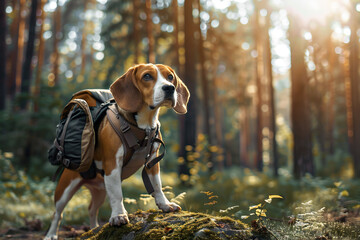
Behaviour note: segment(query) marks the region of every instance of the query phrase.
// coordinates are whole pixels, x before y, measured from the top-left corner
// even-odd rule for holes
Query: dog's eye
[[[149,81],[153,79],[151,75],[147,73],[147,74],[144,75],[143,78],[145,81]]]
[[[168,78],[171,82],[173,79],[173,75],[169,74],[168,77]]]

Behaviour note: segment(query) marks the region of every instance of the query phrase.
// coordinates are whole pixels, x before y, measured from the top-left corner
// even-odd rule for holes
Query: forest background
[[[108,88],[112,82],[134,64],[148,62],[165,64],[173,67],[191,91],[187,114],[179,117],[171,110],[161,110],[162,131],[168,151],[162,164],[164,186],[169,185],[167,194],[174,197],[178,196],[184,209],[230,215],[239,218],[247,214],[249,206],[264,200],[268,194],[279,194],[285,198],[268,210],[274,217],[283,218],[298,216],[301,203],[312,201],[306,211],[316,211],[325,207],[328,218],[353,217],[359,224],[360,194],[360,83],[359,66],[360,18],[360,2],[353,0],[208,0],[27,0],[0,0],[0,227],[20,226],[26,222],[37,218],[47,224],[52,216],[52,193],[55,185],[49,180],[56,169],[47,162],[47,151],[53,140],[60,112],[74,92],[88,88]],[[124,183],[128,210],[154,207],[154,203],[145,195],[140,176],[136,175]],[[87,190],[81,189],[65,212],[65,222],[69,224],[86,224]],[[105,205],[100,216],[106,221],[109,214],[109,206]],[[75,217],[71,212],[75,208],[80,212]],[[325,230],[318,228],[319,235]]]

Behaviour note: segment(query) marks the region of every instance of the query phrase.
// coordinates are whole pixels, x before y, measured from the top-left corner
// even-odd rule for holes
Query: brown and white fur
[[[90,190],[92,198],[89,208],[90,222],[91,229],[98,226],[97,216],[99,208],[103,203],[107,194],[112,211],[109,221],[110,225],[117,226],[129,223],[127,212],[124,208],[121,181],[127,178],[144,165],[144,150],[140,150],[135,152],[128,164],[123,169],[123,161],[124,149],[121,140],[105,117],[100,124],[94,158],[97,167],[104,170],[104,178],[98,173],[95,179],[87,180],[82,178],[78,172],[65,169],[60,178],[55,191],[55,204],[56,210],[52,222],[45,239],[57,239],[57,235],[63,210],[68,202],[80,187],[84,185]],[[167,66],[158,64],[141,64],[131,68],[111,85],[110,89],[118,106],[120,112],[126,120],[135,124],[144,130],[154,128],[159,122],[158,117],[160,106],[172,107],[178,114],[185,114],[187,111],[187,105],[190,95],[188,89],[181,80],[171,68]],[[163,192],[160,176],[160,167],[158,163],[147,172],[154,190],[152,194],[159,209],[165,212],[180,211],[181,207],[174,203],[168,201]],[[159,152],[153,150],[151,159],[155,158]],[[152,149],[158,149],[157,145]]]

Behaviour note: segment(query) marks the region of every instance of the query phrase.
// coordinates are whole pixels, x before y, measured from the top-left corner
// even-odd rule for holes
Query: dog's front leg
[[[169,212],[180,211],[181,207],[175,203],[169,201],[166,197],[162,190],[162,185],[160,175],[160,166],[158,162],[157,164],[153,166],[150,170],[146,169],[148,175],[151,183],[153,187],[154,191],[152,195],[155,199],[156,204],[160,210],[161,209],[164,212]]]
[[[129,223],[129,220],[123,203],[123,199],[121,183],[121,168],[122,170],[124,151],[123,146],[121,146],[116,154],[116,164],[115,168],[111,171],[109,175],[105,174],[104,178],[106,190],[112,210],[111,216],[109,222],[111,226],[118,226]]]

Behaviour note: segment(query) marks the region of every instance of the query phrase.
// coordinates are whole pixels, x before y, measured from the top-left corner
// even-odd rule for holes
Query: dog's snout
[[[172,85],[166,85],[162,86],[162,88],[163,90],[167,96],[172,95],[175,91],[175,87]]]

